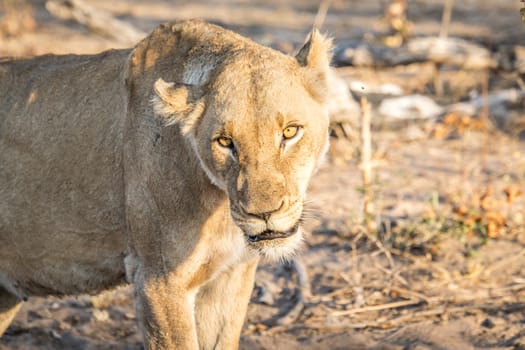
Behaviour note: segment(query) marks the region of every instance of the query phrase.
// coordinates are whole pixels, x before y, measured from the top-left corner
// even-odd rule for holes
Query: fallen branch
[[[342,332],[347,330],[356,329],[362,329],[370,327],[377,327],[377,322],[348,323],[336,324],[329,324],[322,322],[310,322],[308,323],[297,323],[289,325],[284,326],[280,326],[271,328],[264,332],[266,334],[274,334],[290,330],[301,329],[311,329],[328,331],[333,332]]]
[[[331,316],[342,316],[349,315],[366,312],[374,311],[378,311],[390,309],[394,309],[409,306],[418,305],[424,303],[424,301],[417,299],[419,300],[405,300],[389,303],[384,304],[367,306],[363,307],[346,310],[338,310],[331,312]]]
[[[331,324],[323,322],[296,323],[288,326],[274,327],[264,333],[273,334],[286,331],[293,329],[311,329],[334,332],[341,332],[354,329],[375,328],[391,328],[407,322],[429,317],[440,316],[446,313],[451,314],[463,312],[473,308],[471,307],[463,307],[449,308],[442,307],[434,309],[421,311],[412,313],[388,320],[384,321],[369,321],[354,323],[345,323]]]
[[[410,313],[381,323],[379,325],[380,328],[390,328],[410,321],[414,321],[423,318],[438,316],[441,316],[445,314],[454,314],[464,312],[473,309],[478,308],[475,306],[463,306],[459,307],[455,307],[451,308],[444,307],[440,307],[433,309]]]
[[[427,318],[438,317],[466,312],[471,312],[475,310],[496,310],[501,311],[503,306],[499,303],[494,305],[485,303],[484,304],[474,303],[469,305],[447,306],[439,306],[430,309],[410,312],[401,316],[381,321],[366,321],[355,323],[346,322],[342,320],[336,324],[332,324],[327,322],[313,322],[297,323],[279,326],[268,329],[266,333],[272,334],[295,329],[311,329],[335,332],[354,329],[373,328],[390,328]],[[360,308],[356,309],[338,311],[330,313],[330,316],[342,316],[365,312],[392,309],[425,303],[427,302],[423,300],[408,300],[397,302]],[[488,295],[489,293],[462,300],[461,302],[469,302],[485,300],[488,301],[495,298],[501,298],[503,295],[510,296],[519,291],[525,289],[525,284],[519,284],[496,289],[498,295]],[[440,298],[431,298],[431,305],[438,305],[459,304],[451,298],[444,299]],[[509,304],[510,309],[504,312],[520,312],[525,307],[521,304]]]
[[[368,67],[385,67],[415,63],[432,62],[436,64],[453,66],[466,69],[479,69],[496,68],[498,64],[491,54],[490,50],[471,42],[458,38],[423,37],[411,39],[407,44],[397,48],[391,48],[383,45],[361,42],[352,42],[340,45],[336,50],[334,56],[334,61],[336,65],[341,66],[351,65],[357,67],[363,66]]]
[[[147,35],[132,25],[115,18],[109,13],[95,8],[88,4],[82,0],[50,0],[46,2],[46,9],[53,15],[58,18],[65,20],[73,20],[87,27],[89,30],[101,35],[115,39],[124,44],[133,45]]]

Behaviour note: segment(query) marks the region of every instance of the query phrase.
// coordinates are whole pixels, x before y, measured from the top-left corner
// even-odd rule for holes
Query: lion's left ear
[[[166,125],[171,125],[177,123],[180,125],[183,134],[188,134],[204,112],[204,104],[201,89],[192,85],[169,83],[160,78],[154,83],[154,90],[156,95],[153,99],[153,105],[154,111],[164,119]]]
[[[314,98],[321,102],[325,102],[328,86],[328,81],[329,67],[332,56],[332,39],[324,37],[317,29],[313,29],[309,35],[307,40],[296,56],[299,65],[303,67],[304,71],[304,75],[308,89]]]

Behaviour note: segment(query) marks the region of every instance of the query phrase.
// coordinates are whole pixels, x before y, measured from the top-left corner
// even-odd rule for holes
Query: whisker
[[[304,207],[303,208],[303,215],[306,215],[318,217],[321,216],[321,213],[319,209],[318,208],[308,207],[310,206],[306,206]]]
[[[309,215],[304,215],[304,214],[299,218],[299,222],[302,224],[306,224],[315,222],[317,223],[321,221],[321,218],[317,216]]]
[[[301,215],[301,218],[304,219],[310,219],[319,220],[323,217],[320,215],[313,214],[307,213],[303,213],[303,215]]]
[[[319,212],[319,209],[314,207],[308,206],[304,206],[303,209],[304,212]]]
[[[328,202],[326,199],[316,199],[308,198],[303,201],[303,205],[308,208],[315,208],[319,210],[321,210],[325,207]]]
[[[303,199],[303,203],[305,203],[318,202],[319,200],[314,198],[308,197],[307,197]]]

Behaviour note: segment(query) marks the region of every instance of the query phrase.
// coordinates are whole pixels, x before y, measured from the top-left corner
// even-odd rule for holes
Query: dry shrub
[[[494,189],[489,186],[484,191],[474,195],[467,201],[455,203],[453,211],[456,221],[464,227],[467,234],[481,234],[489,238],[496,238],[502,235],[505,227],[509,224],[508,212],[515,199],[522,194],[521,190],[515,187],[508,186],[502,190],[505,195],[505,200],[495,197]]]
[[[435,124],[431,134],[434,139],[440,140],[449,138],[455,135],[461,135],[467,131],[484,131],[488,128],[484,119],[476,118],[467,114],[456,112],[450,112],[444,116],[440,123]]]

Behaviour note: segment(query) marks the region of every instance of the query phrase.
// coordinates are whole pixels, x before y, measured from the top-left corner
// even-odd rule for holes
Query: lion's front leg
[[[158,349],[175,349],[194,350],[199,349],[194,314],[194,292],[183,290],[177,287],[177,281],[166,275],[156,276],[145,276],[138,271],[134,282],[135,302],[139,324],[142,329],[144,340],[145,348],[149,350]]]
[[[205,285],[201,287],[195,301],[195,315],[200,349],[222,349],[226,350],[237,349],[239,344],[240,335],[245,318],[247,308],[254,283],[255,270],[259,259],[257,257],[245,262],[241,263],[230,268]]]

